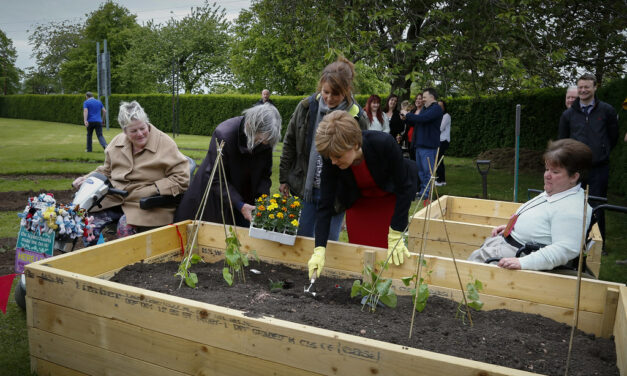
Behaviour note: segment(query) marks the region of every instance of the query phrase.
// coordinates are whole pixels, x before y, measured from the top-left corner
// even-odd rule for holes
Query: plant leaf
[[[223,277],[224,279],[230,287],[233,283],[233,276],[230,272],[229,268],[228,267],[224,267],[223,270]]]
[[[362,287],[361,283],[359,280],[355,280],[352,286],[351,291],[351,298],[355,297],[356,296],[361,295],[361,291]]]
[[[408,287],[413,279],[414,279],[414,276],[410,276],[412,277],[405,277],[401,278],[401,280],[406,287]]]
[[[390,294],[382,296],[379,299],[382,303],[391,308],[395,308],[397,304],[397,297],[395,293],[391,292]]]
[[[197,275],[194,273],[189,273],[185,280],[186,285],[187,285],[192,288],[195,288],[198,281]]]
[[[197,254],[193,254],[190,260],[191,264],[196,264],[202,260],[202,258]]]

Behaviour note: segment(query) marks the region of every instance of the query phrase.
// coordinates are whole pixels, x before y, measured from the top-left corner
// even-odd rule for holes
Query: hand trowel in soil
[[[316,275],[317,271],[318,270],[314,269],[310,282],[309,286],[304,286],[304,292],[306,295],[310,295],[315,298],[317,294],[316,292],[312,291],[311,290],[312,287],[316,280]]]

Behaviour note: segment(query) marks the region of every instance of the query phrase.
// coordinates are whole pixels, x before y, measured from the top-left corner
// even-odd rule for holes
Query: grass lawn
[[[58,123],[0,118],[0,192],[32,190],[62,190],[70,188],[73,174],[85,174],[96,168],[105,158],[96,140],[93,153],[85,152],[85,130],[83,126]],[[0,368],[2,375],[29,375],[29,363],[25,316],[11,298],[8,305],[7,314],[0,317]],[[627,216],[615,213],[607,213],[607,254],[602,260],[601,279],[625,283],[627,279],[627,266],[615,264],[616,260],[627,259]],[[439,194],[472,197],[482,197],[481,178],[472,159],[446,157],[447,186],[438,188]],[[509,171],[491,170],[488,177],[488,199],[512,201],[514,176]],[[200,164],[206,153],[210,138],[206,136],[181,135],[176,137],[175,141],[183,153],[193,158]],[[518,201],[527,201],[527,188],[542,189],[542,176],[538,174],[520,174],[519,179]],[[0,238],[17,236],[18,224],[17,212],[0,212]],[[278,192],[278,167],[282,144],[275,148],[271,192]],[[627,199],[610,193],[609,202],[618,205],[627,205]],[[109,141],[122,130],[115,128],[104,132],[105,138]],[[410,212],[415,210],[415,202]],[[341,240],[346,240],[345,232]]]

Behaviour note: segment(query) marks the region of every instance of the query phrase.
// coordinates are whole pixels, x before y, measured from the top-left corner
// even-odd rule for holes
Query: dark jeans
[[[445,173],[445,169],[444,160],[442,160],[442,162],[438,167],[436,171],[436,175],[437,177],[436,181],[439,182],[446,182]],[[439,155],[438,158],[443,158],[449,146],[449,141],[440,141]]]
[[[583,181],[582,188],[585,189],[585,185],[589,185],[589,196],[607,197],[609,174],[609,163],[598,165],[591,168],[587,178]],[[604,211],[601,211],[595,214],[599,228],[603,241],[603,249],[605,249],[606,238],[605,233],[605,218]],[[592,202],[591,206],[596,207],[602,203]]]
[[[92,149],[92,135],[94,130],[95,130],[99,142],[103,149],[107,147],[107,143],[102,133],[102,122],[89,122],[87,129],[87,140],[86,151],[91,153]]]

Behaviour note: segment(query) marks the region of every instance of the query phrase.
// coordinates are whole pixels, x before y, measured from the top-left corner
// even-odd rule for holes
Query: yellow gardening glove
[[[388,259],[392,253],[392,260],[396,266],[403,264],[405,255],[408,259],[411,256],[402,238],[402,232],[393,230],[390,226],[388,236]]]
[[[321,273],[324,266],[325,260],[325,247],[319,246],[314,248],[314,251],[312,256],[308,262],[309,274],[310,280],[317,269],[317,277],[319,277]]]

